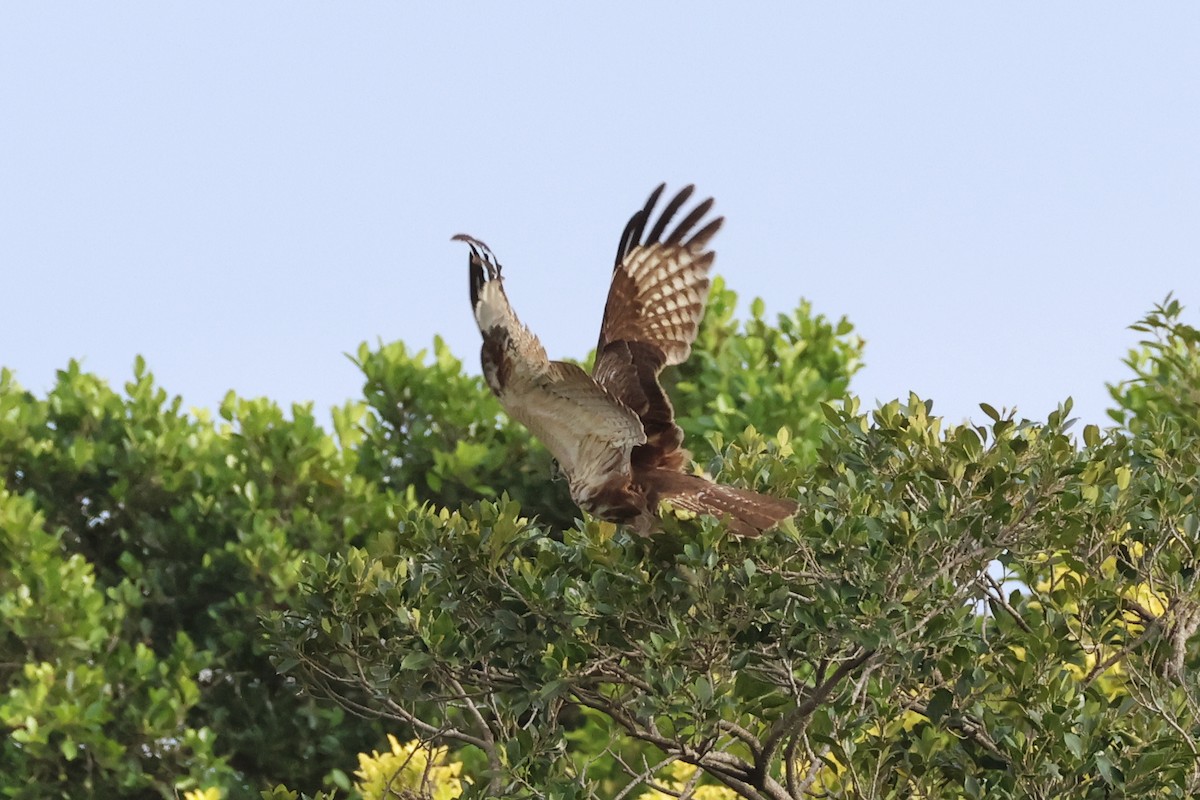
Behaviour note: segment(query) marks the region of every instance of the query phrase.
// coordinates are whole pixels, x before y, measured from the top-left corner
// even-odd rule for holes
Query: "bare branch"
[[[482,749],[486,753],[491,774],[490,787],[494,794],[498,795],[501,789],[500,780],[501,761],[493,732],[475,704],[467,695],[466,691],[460,682],[454,678],[449,679],[452,687],[463,697],[468,714],[475,720],[483,745]]]
[[[1003,587],[989,574],[985,570],[982,574],[982,576],[992,591],[987,592],[989,597],[1008,613],[1011,619],[1027,634],[1032,634],[1032,630],[1017,611],[1003,596]]]
[[[656,773],[677,760],[676,756],[670,755],[654,765],[646,768],[640,773],[635,775],[618,755],[614,754],[618,761],[630,772],[632,779],[612,800],[623,800],[640,785],[651,780]],[[657,791],[673,796],[679,797],[678,793],[672,792],[668,787],[655,787]]]
[[[758,786],[766,778],[769,768],[783,739],[798,728],[822,703],[844,677],[868,661],[875,654],[875,650],[862,650],[856,655],[842,662],[826,680],[815,687],[806,699],[776,723],[763,745],[762,751],[757,757],[754,771],[753,782]]]

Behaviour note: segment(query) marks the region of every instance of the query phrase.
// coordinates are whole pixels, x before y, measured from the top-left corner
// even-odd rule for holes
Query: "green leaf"
[[[405,655],[400,662],[400,669],[405,670],[422,670],[434,662],[432,656],[428,653],[418,651],[414,651]]]
[[[936,723],[942,718],[952,705],[953,695],[949,690],[942,688],[935,691],[931,696],[926,708],[925,715],[929,718],[932,723]]]
[[[1116,774],[1112,763],[1104,751],[1099,751],[1094,754],[1093,759],[1096,765],[1097,770],[1105,782],[1110,785],[1116,785]]]

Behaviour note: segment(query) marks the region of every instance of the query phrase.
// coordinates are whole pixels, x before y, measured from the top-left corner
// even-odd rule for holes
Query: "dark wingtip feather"
[[[659,184],[651,193],[643,208],[633,214],[627,224],[621,236],[615,261],[614,268],[618,268],[630,251],[640,245],[647,221],[666,187],[666,182]]]
[[[474,310],[478,304],[480,290],[489,278],[494,280],[500,276],[500,267],[492,252],[485,243],[468,235],[459,233],[453,236],[451,240],[464,242],[470,247],[469,262],[469,289],[472,308]]]
[[[724,217],[717,217],[708,223],[691,237],[686,243],[686,246],[695,249],[703,249],[722,226],[724,221]]]
[[[665,183],[656,187],[643,207],[631,217],[621,237],[616,258],[616,267],[620,265],[632,250],[638,247],[659,243],[702,247],[720,228],[724,218],[719,218],[708,223],[688,241],[684,242],[693,229],[711,210],[714,204],[713,198],[707,198],[694,207],[683,220],[678,223],[664,241],[663,237],[675,216],[694,194],[695,190],[694,184],[687,185],[674,195],[659,214],[647,234],[646,227],[657,203],[665,190]]]
[[[485,276],[483,266],[473,253],[469,259],[469,288],[471,307],[473,311],[478,307],[480,292],[485,282]]]
[[[710,197],[696,206],[678,225],[668,238],[665,243],[675,245],[680,244],[690,231],[693,226],[699,222],[701,218],[709,212],[714,204],[714,200]]]
[[[679,191],[669,202],[662,212],[650,233],[642,244],[651,244],[659,242],[663,233],[673,217],[694,192],[695,188],[693,184],[689,184]]]

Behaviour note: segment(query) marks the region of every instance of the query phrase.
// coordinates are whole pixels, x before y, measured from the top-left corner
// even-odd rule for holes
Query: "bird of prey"
[[[695,191],[690,184],[673,197],[651,221],[666,184],[656,187],[643,207],[630,218],[621,236],[591,376],[575,364],[549,360],[538,338],[518,320],[506,296],[499,262],[484,243],[463,233],[452,238],[469,244],[470,301],[483,339],[481,355],[484,378],[510,416],[525,425],[551,452],[568,481],[571,498],[582,508],[601,519],[630,525],[643,536],[658,530],[660,500],[679,509],[724,518],[731,533],[754,537],[797,511],[795,502],[717,483],[685,471],[691,461],[669,400],[658,379],[663,367],[683,363],[689,355],[705,308],[714,256],[707,245],[723,224],[722,216],[705,221],[714,200],[703,200],[672,227],[671,222]]]

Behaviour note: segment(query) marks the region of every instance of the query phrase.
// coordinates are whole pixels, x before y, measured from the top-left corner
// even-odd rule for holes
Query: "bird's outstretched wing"
[[[593,374],[597,382],[639,415],[647,435],[646,457],[657,465],[679,467],[686,454],[682,453],[682,432],[674,422],[674,411],[657,378],[664,366],[682,363],[689,355],[703,315],[710,284],[708,274],[716,254],[706,247],[724,221],[718,216],[699,227],[714,203],[710,197],[697,205],[671,229],[672,220],[695,192],[690,184],[671,199],[646,231],[665,186],[660,184],[650,196],[644,207],[631,217],[621,237],[602,324]]]
[[[708,272],[716,255],[705,247],[723,224],[723,217],[714,218],[696,231],[697,226],[711,209],[714,200],[709,198],[700,203],[667,234],[667,229],[674,217],[695,191],[693,185],[686,186],[666,205],[648,233],[646,228],[666,184],[656,187],[643,208],[631,217],[621,237],[596,352],[601,355],[608,344],[618,341],[640,342],[662,350],[664,365],[681,364],[688,356],[703,315],[709,287]]]
[[[481,357],[485,379],[509,415],[526,426],[557,460],[576,494],[577,488],[592,485],[611,475],[630,475],[630,450],[646,440],[638,415],[614,397],[577,365],[548,360],[538,338],[519,322],[503,289],[500,266],[484,243],[462,234],[453,237],[470,245],[470,292],[473,310],[483,338]]]

